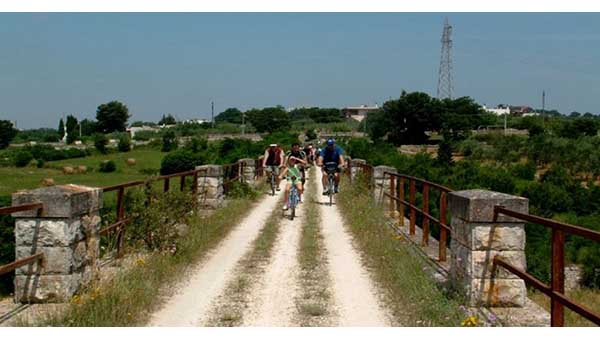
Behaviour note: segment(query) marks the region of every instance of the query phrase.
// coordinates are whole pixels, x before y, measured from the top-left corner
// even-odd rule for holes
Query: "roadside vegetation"
[[[170,245],[173,240],[165,238],[163,243],[155,244],[145,256],[135,258],[132,265],[118,271],[113,278],[101,285],[93,285],[73,298],[63,313],[48,315],[35,321],[20,320],[17,325],[24,326],[71,326],[78,327],[107,326],[140,326],[146,324],[153,310],[159,307],[162,299],[170,295],[173,286],[190,267],[204,256],[222,240],[246,215],[254,205],[255,199],[244,198],[230,201],[225,208],[218,209],[211,216],[200,216],[196,215],[188,217],[189,229],[185,236],[177,239],[175,248],[163,246]],[[147,235],[146,230],[139,230],[141,235]],[[142,236],[139,240],[148,245]],[[134,236],[131,241],[138,240]],[[172,204],[179,204],[177,200]]]
[[[459,326],[465,315],[461,310],[461,299],[451,295],[445,290],[439,287],[429,275],[425,269],[428,265],[423,258],[414,254],[409,245],[388,228],[384,211],[374,200],[364,185],[358,184],[353,185],[343,181],[337,200],[346,224],[353,236],[358,248],[362,252],[365,265],[369,268],[376,282],[382,290],[396,325],[409,326]]]

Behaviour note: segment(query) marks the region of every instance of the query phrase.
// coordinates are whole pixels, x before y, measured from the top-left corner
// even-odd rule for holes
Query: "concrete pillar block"
[[[224,186],[223,188],[224,174],[223,167],[219,165],[204,165],[196,167],[197,170],[202,170],[204,171],[199,173],[198,182],[198,193],[199,209],[205,210],[206,209],[215,209],[223,205],[222,204],[224,199]]]
[[[474,306],[503,307],[522,307],[525,303],[526,293],[525,282],[501,267],[494,268],[493,259],[497,256],[501,256],[505,261],[518,268],[526,270],[524,222],[510,217],[500,215],[497,222],[493,222],[493,212],[494,206],[499,205],[523,213],[528,213],[528,200],[524,198],[485,190],[467,190],[448,193],[448,199],[452,228],[450,280],[454,288],[465,294],[470,304]]]
[[[15,273],[15,301],[20,302],[64,302],[69,300],[72,295],[95,276],[99,252],[99,238],[98,233],[100,225],[99,209],[102,205],[102,189],[68,184],[17,192],[12,195],[13,204],[17,205],[40,202],[44,205],[44,211],[41,217],[36,216],[36,211],[26,211],[13,214],[16,219],[15,224],[16,258],[21,258],[41,252],[45,258],[45,265],[43,269],[35,263],[17,269]]]

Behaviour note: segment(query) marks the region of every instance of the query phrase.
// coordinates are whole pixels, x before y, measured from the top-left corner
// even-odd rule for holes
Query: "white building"
[[[370,112],[376,111],[380,110],[380,108],[377,104],[373,106],[362,105],[357,107],[345,107],[341,109],[341,110],[345,117],[354,119],[358,121],[362,121],[368,114]]]
[[[493,113],[497,115],[508,115],[512,112],[510,112],[510,107],[505,105],[500,105],[495,108],[488,108],[484,105],[483,104],[483,109],[488,112]]]

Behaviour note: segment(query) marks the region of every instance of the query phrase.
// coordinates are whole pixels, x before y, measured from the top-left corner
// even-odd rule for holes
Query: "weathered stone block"
[[[71,274],[73,267],[73,250],[69,247],[41,247],[37,248],[17,246],[15,252],[16,258],[23,258],[39,252],[43,253],[45,258],[45,267],[42,274]],[[38,264],[37,262],[30,265],[21,267],[16,270],[17,275],[18,274],[38,273]]]
[[[525,303],[526,291],[526,287],[523,280],[499,279],[492,280],[486,279],[473,279],[468,285],[471,289],[467,291],[467,295],[472,305],[483,305],[493,307],[522,307]]]
[[[202,170],[206,171],[204,172],[199,173],[199,176],[203,176],[205,175],[211,177],[216,177],[223,176],[223,167],[219,165],[203,165],[195,167],[198,170]]]
[[[101,188],[94,188],[70,184],[68,184],[23,191],[13,193],[12,198],[13,205],[18,205],[41,202],[44,203],[44,208],[43,217],[69,218],[86,214],[96,211],[102,206],[102,192]],[[34,209],[15,213],[12,215],[15,217],[36,217],[37,213]]]
[[[201,208],[216,209],[222,206],[223,202],[223,199],[212,199],[206,198],[208,199],[201,200],[199,201],[200,207]]]
[[[525,232],[523,223],[510,223],[506,222],[497,224],[473,223],[466,222],[457,218],[452,223],[452,238],[457,242],[473,250],[483,250],[487,249],[500,250],[525,250]]]
[[[50,302],[67,302],[76,292],[81,286],[82,279],[80,274],[72,274],[68,275],[15,275],[15,301],[25,303]]]
[[[495,256],[501,256],[504,260],[518,268],[522,269],[526,269],[526,258],[523,251],[495,251],[491,250],[485,251],[473,251],[457,243],[451,244],[451,271],[458,272],[458,277],[481,278],[490,278],[494,277],[502,279],[518,279],[518,277],[498,265],[494,272],[493,260]]]
[[[29,218],[25,219],[17,219],[15,222],[15,237],[17,246],[30,246],[35,245],[40,247],[49,246],[68,246],[84,238],[84,232],[81,227],[81,223],[79,219],[38,219]]]
[[[453,191],[448,194],[448,201],[449,207],[452,212],[452,219],[459,218],[469,222],[482,222],[489,223],[493,222],[493,216],[494,206],[503,206],[508,209],[524,213],[528,213],[528,199],[526,198],[501,193],[478,189],[473,190]],[[497,222],[520,222],[520,220],[501,214],[498,217]]]
[[[378,166],[374,167],[374,178],[376,179],[380,179],[384,178],[384,174],[385,172],[392,173],[397,173],[397,169],[395,169],[394,167],[386,166],[385,166],[381,165],[383,166]],[[386,178],[389,178],[389,175],[385,175]]]

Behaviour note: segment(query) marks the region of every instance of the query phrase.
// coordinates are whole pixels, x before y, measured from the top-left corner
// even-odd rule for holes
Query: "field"
[[[0,167],[0,196],[9,195],[16,191],[26,189],[34,189],[42,186],[41,181],[46,178],[52,178],[56,184],[77,184],[101,187],[150,177],[152,169],[156,174],[160,167],[160,163],[165,154],[156,149],[142,148],[125,153],[97,154],[88,157],[49,162],[45,164],[44,168],[30,167],[21,168],[11,167]],[[101,160],[112,160],[116,163],[117,171],[110,173],[104,173],[97,171]],[[78,166],[83,165],[88,168],[87,173],[71,174],[63,174],[62,167],[67,166]],[[125,162],[129,158],[133,158],[137,161],[135,165],[130,166]]]

